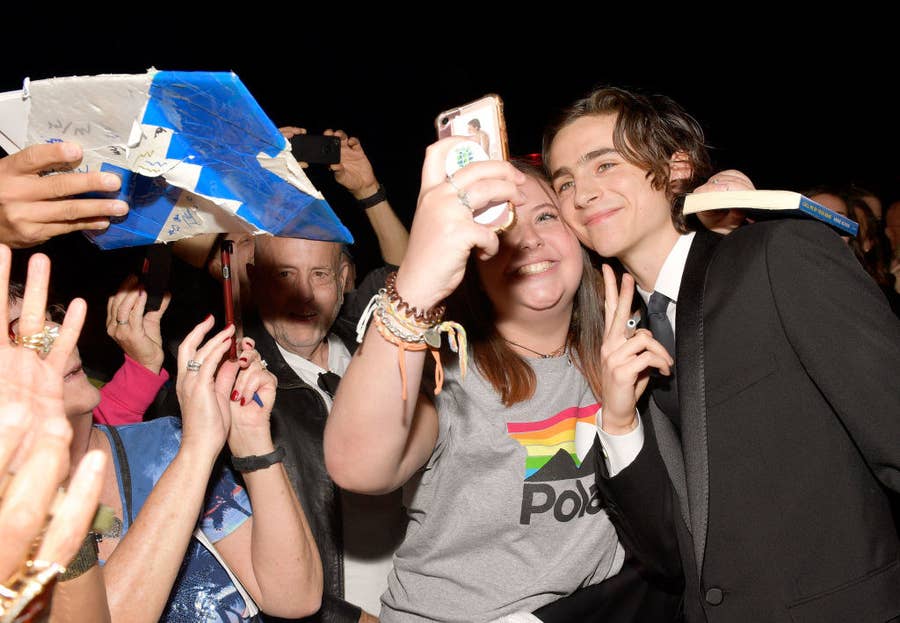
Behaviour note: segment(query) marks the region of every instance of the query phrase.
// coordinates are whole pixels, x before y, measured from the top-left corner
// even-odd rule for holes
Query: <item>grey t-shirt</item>
[[[385,623],[413,621],[489,621],[509,613],[534,610],[583,586],[597,583],[619,571],[624,553],[602,506],[595,483],[596,419],[598,404],[582,374],[565,356],[551,359],[527,359],[539,379],[534,397],[508,408],[473,364],[461,382],[457,362],[446,362],[443,392],[435,398],[439,421],[437,446],[427,465],[403,488],[410,520],[405,539],[395,555],[380,618]]]

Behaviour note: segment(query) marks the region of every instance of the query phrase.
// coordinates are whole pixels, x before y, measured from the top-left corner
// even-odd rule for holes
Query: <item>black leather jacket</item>
[[[285,468],[303,508],[318,547],[323,567],[324,589],[322,607],[319,612],[300,621],[322,623],[357,623],[361,613],[360,608],[344,601],[344,577],[341,502],[340,492],[324,468],[323,433],[328,414],[325,403],[316,390],[298,377],[281,355],[274,340],[264,328],[258,318],[247,318],[243,333],[256,341],[256,348],[278,380],[276,399],[271,414],[273,442],[286,450]],[[380,269],[367,277],[360,289],[348,294],[331,331],[338,336],[352,353],[356,349],[355,334],[356,324],[371,296],[383,284],[387,269]],[[267,615],[266,621],[280,621]]]

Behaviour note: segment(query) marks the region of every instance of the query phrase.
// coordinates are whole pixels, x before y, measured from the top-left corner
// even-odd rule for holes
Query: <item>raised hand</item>
[[[63,374],[78,338],[86,309],[84,302],[77,298],[70,306],[59,332],[46,354],[16,344],[8,339],[0,339],[0,532],[3,536],[0,552],[0,577],[8,578],[30,559],[65,566],[79,549],[98,506],[106,458],[98,451],[87,452],[70,481],[65,495],[59,489],[70,473],[70,448],[72,428],[65,414],[63,399]],[[19,319],[15,322],[18,337],[41,334],[45,327],[45,312],[50,263],[46,256],[37,254],[31,258]],[[8,293],[11,253],[8,247],[0,244],[0,326],[10,326]],[[42,535],[37,551],[32,548]]]
[[[74,299],[67,310],[63,324],[58,327],[58,335],[52,338],[47,330],[56,326],[45,319],[50,270],[50,260],[45,254],[35,254],[30,258],[27,279],[22,300],[15,302],[20,314],[14,322],[9,321],[12,302],[8,298],[8,289],[11,254],[9,247],[0,244],[0,326],[8,328],[10,335],[8,339],[0,339],[0,404],[19,403],[25,406],[28,414],[50,414],[64,418],[63,399],[63,378],[76,345],[86,314],[86,303],[81,299]],[[31,336],[28,343],[37,348],[42,341],[49,349],[49,353],[17,345],[12,340],[24,341]],[[18,446],[19,454],[25,456],[33,439],[34,435],[27,435]],[[33,426],[41,421],[35,418]]]
[[[674,362],[663,345],[653,338],[652,334],[647,329],[638,329],[630,339],[626,332],[627,322],[630,316],[634,292],[634,278],[629,274],[623,274],[620,292],[616,288],[616,278],[611,266],[604,264],[602,268],[605,295],[604,308],[604,336],[600,354],[601,362],[603,429],[616,435],[630,431],[634,427],[637,401],[649,383],[648,368],[658,368],[662,374],[668,375]]]
[[[253,339],[244,338],[241,345],[242,349],[235,370],[230,364],[224,365],[220,373],[221,380],[217,382],[217,387],[223,397],[227,392],[229,409],[231,420],[231,428],[228,443],[232,453],[236,456],[261,455],[273,451],[269,417],[275,400],[277,381],[276,377],[267,371],[265,363],[254,348]]]
[[[453,186],[447,179],[445,165],[446,158],[453,146],[467,139],[463,137],[449,137],[433,144],[428,148],[423,169],[421,188],[406,255],[398,272],[396,287],[401,296],[412,305],[422,309],[431,307],[453,292],[462,279],[472,248],[478,248],[480,257],[484,259],[498,253],[499,239],[491,227],[475,223],[472,212],[503,201],[519,204],[524,203],[524,196],[518,185],[525,182],[526,176],[507,162],[493,160],[472,163],[453,174]],[[459,196],[464,193],[466,203]]]
[[[158,310],[144,313],[147,300],[147,292],[139,286],[137,277],[131,274],[122,284],[117,293],[108,299],[106,327],[108,335],[115,340],[127,355],[156,374],[160,371],[164,358],[160,325],[161,319],[171,300],[170,294],[166,294]]]
[[[357,137],[350,137],[342,130],[335,130],[327,129],[322,133],[327,136],[338,136],[341,141],[341,163],[330,165],[330,169],[334,172],[335,180],[358,199],[362,199],[376,193],[378,189],[378,183],[370,162],[364,151],[360,142]]]
[[[126,202],[109,199],[73,199],[73,195],[90,192],[109,192],[119,190],[121,183],[120,177],[110,173],[69,173],[41,176],[44,172],[60,167],[71,168],[81,161],[83,149],[75,143],[55,143],[31,146],[0,160],[0,242],[15,248],[34,246],[54,236],[80,230],[102,230],[108,228],[110,217],[124,216],[129,211]]]
[[[202,340],[213,326],[214,318],[210,315],[193,329],[184,339],[178,349],[178,373],[176,389],[182,413],[183,426],[182,449],[195,448],[205,453],[206,458],[211,458],[218,454],[228,438],[231,420],[227,405],[217,397],[216,374],[219,363],[229,349],[231,337],[234,332],[234,325],[230,325],[213,336],[201,347]],[[229,365],[227,361],[223,366]]]

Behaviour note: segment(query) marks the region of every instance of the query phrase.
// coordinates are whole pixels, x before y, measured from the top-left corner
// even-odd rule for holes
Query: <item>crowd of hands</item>
[[[53,562],[64,567],[78,551],[98,511],[107,458],[100,450],[87,451],[74,471],[69,461],[73,430],[63,404],[64,381],[88,310],[85,301],[76,297],[69,305],[51,349],[46,354],[18,345],[10,339],[0,340],[0,491],[0,534],[4,535],[0,556],[0,577],[11,578],[27,560]],[[179,374],[176,387],[183,418],[182,446],[201,446],[212,458],[247,428],[268,427],[268,415],[275,398],[276,378],[258,364],[259,357],[250,338],[242,340],[239,361],[225,359],[234,329],[232,325],[204,340],[214,325],[211,315],[186,336],[178,350],[179,369],[184,369],[189,358],[204,362],[196,374]],[[168,296],[158,311],[144,313],[147,296],[131,276],[108,301],[107,331],[129,357],[157,374],[164,358],[159,322],[168,305]],[[40,334],[46,323],[51,260],[39,252],[31,257],[16,330],[17,335]],[[0,244],[0,326],[9,326],[9,276],[12,260],[10,247]],[[232,398],[235,391],[242,396],[258,396],[265,409],[253,402],[237,403]]]
[[[70,302],[48,353],[20,346],[13,336],[0,341],[0,487],[0,578],[22,578],[27,565],[40,560],[63,567],[77,554],[99,511],[101,494],[108,458],[99,450],[88,451],[77,466],[69,465],[74,432],[63,405],[64,380],[86,318],[87,304],[78,297]],[[54,237],[83,230],[102,231],[129,212],[127,202],[102,196],[116,196],[122,181],[114,174],[94,172],[47,175],[48,171],[75,170],[82,159],[82,148],[73,142],[34,145],[0,159],[0,327],[15,327],[15,336],[39,335],[47,326],[51,260],[41,252],[30,256],[23,297],[11,307],[20,310],[17,318],[11,318],[10,272],[13,262],[12,250],[33,247]],[[178,350],[178,370],[184,370],[190,358],[203,363],[197,374],[179,374],[176,387],[183,419],[182,445],[204,445],[214,456],[249,428],[268,427],[268,417],[275,400],[276,378],[264,368],[251,338],[241,340],[238,361],[229,361],[227,355],[235,329],[231,325],[206,339],[215,322],[211,314],[185,337]],[[130,359],[157,375],[165,361],[160,322],[172,299],[167,293],[156,311],[144,311],[149,297],[133,274],[107,300],[106,332]],[[369,162],[358,140],[339,130],[325,132],[340,138],[342,163],[330,166],[337,182],[359,199],[374,194],[378,187]],[[22,605],[8,595],[0,604],[0,618]],[[286,127],[280,130],[286,138],[305,132],[304,128]],[[234,396],[256,396],[258,400],[235,400]]]

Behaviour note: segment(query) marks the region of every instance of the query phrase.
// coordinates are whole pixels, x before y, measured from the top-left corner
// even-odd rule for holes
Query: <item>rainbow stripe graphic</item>
[[[577,423],[595,425],[599,403],[583,407],[570,407],[547,419],[535,422],[507,423],[507,431],[509,436],[521,444],[527,451],[525,471],[525,480],[536,473],[561,450],[565,451],[572,459],[577,468],[581,466],[575,450],[575,432]]]

